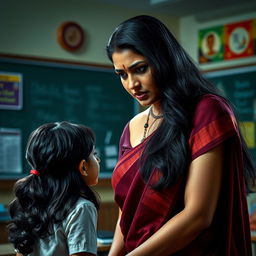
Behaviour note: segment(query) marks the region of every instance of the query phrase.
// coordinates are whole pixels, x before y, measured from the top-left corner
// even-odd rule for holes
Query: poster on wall
[[[203,29],[199,31],[199,63],[208,63],[223,60],[223,26],[215,26],[217,27],[206,28],[208,29]]]
[[[22,109],[22,74],[18,73],[1,72],[0,70],[0,109],[3,109],[18,110]]]
[[[254,21],[252,20],[249,20],[245,21],[236,23],[228,24],[224,26],[224,59],[227,60],[235,59],[245,57],[253,56],[254,54],[254,37],[253,32],[254,28]]]
[[[21,131],[20,129],[10,128],[2,128],[1,126],[0,131],[0,174],[5,173],[21,173],[22,171],[21,149]]]

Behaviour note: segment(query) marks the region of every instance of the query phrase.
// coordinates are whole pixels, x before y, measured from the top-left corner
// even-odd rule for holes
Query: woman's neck
[[[160,101],[158,101],[154,103],[151,105],[151,111],[152,111],[154,115],[159,116],[163,114],[162,112],[161,105]]]

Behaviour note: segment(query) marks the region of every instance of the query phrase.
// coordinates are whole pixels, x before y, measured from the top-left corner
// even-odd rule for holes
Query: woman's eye
[[[120,73],[115,73],[122,79],[126,79],[127,75],[125,72],[118,72]]]
[[[145,73],[148,67],[147,65],[142,65],[144,66],[137,67],[136,70],[137,73]]]

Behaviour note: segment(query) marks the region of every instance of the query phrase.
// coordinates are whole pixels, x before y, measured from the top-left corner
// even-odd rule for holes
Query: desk
[[[5,244],[0,244],[0,255],[3,256],[12,256],[16,255],[13,248],[12,244],[8,243],[3,243]]]
[[[108,245],[104,245],[100,244],[100,246],[98,243],[97,248],[97,256],[107,256],[111,246],[110,244]]]
[[[0,244],[0,256],[14,256],[16,255],[14,251],[13,247],[11,243],[3,243],[5,244]],[[97,245],[97,250],[99,253],[99,255],[103,255],[109,251],[111,245]]]
[[[256,236],[252,236],[254,237],[251,237],[252,245],[252,256],[256,256]]]
[[[97,247],[97,251],[100,252],[106,252],[110,250],[111,245],[99,245],[98,243]]]

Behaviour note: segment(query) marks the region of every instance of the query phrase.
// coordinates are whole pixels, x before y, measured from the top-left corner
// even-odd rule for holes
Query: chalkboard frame
[[[47,66],[54,67],[75,69],[84,70],[104,72],[113,72],[113,66],[109,65],[90,63],[73,61],[69,61],[58,59],[43,58],[27,56],[20,55],[2,54],[0,52],[0,60],[12,63],[27,64],[32,65]],[[4,174],[0,173],[0,179],[4,180],[8,180],[17,179],[23,177],[27,175],[26,173],[22,173],[13,175],[13,174],[4,173]],[[131,116],[133,116],[137,113],[139,112],[139,106],[137,102],[138,101],[133,100],[133,112]],[[100,178],[107,179],[111,177],[112,173],[106,172],[101,172],[100,174]]]
[[[245,64],[244,65],[230,66],[219,68],[208,69],[201,71],[205,74],[207,78],[214,77],[219,77],[221,76],[230,74],[234,72],[234,74],[245,73],[252,71],[256,71],[256,61],[255,63]]]

